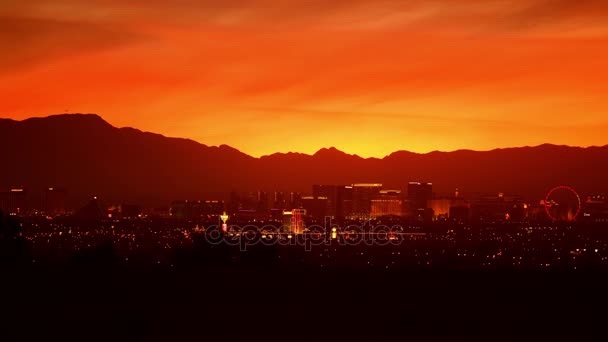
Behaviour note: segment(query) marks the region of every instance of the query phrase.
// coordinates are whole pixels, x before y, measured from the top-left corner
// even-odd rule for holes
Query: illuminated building
[[[52,216],[57,215],[62,215],[66,213],[66,190],[50,187],[45,190],[45,213]]]
[[[313,185],[313,198],[327,198],[327,210],[325,215],[338,219],[342,219],[351,216],[353,212],[353,186],[349,185],[348,186],[342,185],[317,185]]]
[[[402,211],[403,203],[400,190],[380,190],[378,197],[371,200],[371,205],[370,218],[376,218],[384,216],[402,216]]]
[[[428,200],[432,199],[433,195],[432,188],[432,183],[410,182],[408,184],[408,198],[410,205],[410,210],[417,211],[421,209],[426,209]]]
[[[211,217],[217,215],[221,213],[224,213],[224,202],[219,200],[206,200],[200,202],[202,216]]]
[[[225,213],[227,212],[223,212],[223,213],[224,214],[220,215],[220,219],[222,222],[222,230],[223,232],[227,232],[228,228],[227,223],[226,223],[229,218],[229,216]]]
[[[327,210],[326,215],[334,217],[338,216],[338,212],[341,211],[341,204],[340,202],[342,190],[340,189],[345,187],[344,186],[336,185],[313,185],[313,198],[327,198]]]
[[[302,206],[306,211],[309,216],[318,219],[322,219],[327,215],[328,201],[327,197],[322,197],[306,196],[301,198]]]
[[[602,194],[597,194],[588,197],[584,202],[582,206],[583,210],[582,219],[589,221],[596,222],[608,222],[608,204],[607,197]]]
[[[224,211],[224,202],[217,200],[193,201],[189,201],[175,201],[171,203],[171,209],[170,213],[171,217],[181,219],[193,219],[208,218],[219,215]]]
[[[252,221],[254,222],[259,219],[259,216],[256,210],[250,209],[241,209],[234,213],[234,217],[236,220],[245,221]]]
[[[228,202],[228,212],[231,214],[236,213],[240,208],[241,210],[241,197],[239,193],[233,190],[230,194],[230,198]]]
[[[507,214],[511,221],[518,221],[524,218],[524,214],[523,203],[518,196],[507,195],[501,192],[502,193],[487,195],[483,195],[473,200],[471,204],[471,215],[475,220],[490,221],[504,221]]]
[[[274,192],[273,197],[273,208],[276,209],[284,209],[287,207],[287,203],[285,195],[283,192]]]
[[[301,197],[302,197],[301,193],[295,192],[291,192],[290,195],[289,202],[289,206],[293,208],[297,208],[301,207]]]
[[[432,209],[436,219],[447,218],[449,217],[450,209],[453,205],[454,200],[447,198],[440,199],[431,199],[427,201],[427,207]]]
[[[446,219],[451,217],[451,212],[452,208],[467,207],[468,203],[464,199],[460,198],[437,198],[435,199],[431,199],[427,201],[427,209],[432,209],[434,215],[433,219]]]
[[[342,219],[346,217],[351,216],[353,211],[353,186],[340,186],[338,189],[338,197],[336,201],[337,202],[336,207],[336,216],[338,219]]]
[[[378,197],[379,193],[382,188],[382,184],[374,183],[359,183],[352,185],[352,211],[351,218],[356,219],[361,219],[365,220],[370,218],[371,210],[371,203],[372,199]]]
[[[27,200],[26,192],[24,188],[20,187],[16,187],[10,189],[7,191],[0,192],[0,209],[3,213],[11,215],[20,215],[25,214],[27,210],[26,206]]]
[[[283,211],[283,226],[286,232],[296,234],[302,234],[304,230],[304,225],[303,218],[306,214],[306,209],[294,209],[291,211]]]
[[[257,204],[256,209],[258,213],[268,213],[273,203],[271,194],[270,194],[266,192],[259,191],[258,193],[257,191]]]

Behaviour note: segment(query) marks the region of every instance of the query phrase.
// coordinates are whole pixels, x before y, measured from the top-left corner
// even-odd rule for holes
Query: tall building
[[[371,201],[378,196],[382,188],[382,184],[374,183],[359,183],[351,185],[353,189],[352,196],[353,194],[352,204],[353,202],[352,217],[354,219],[369,219],[371,211]]]
[[[26,209],[27,201],[26,190],[21,187],[15,187],[5,191],[0,192],[0,210],[4,213],[10,215],[24,215],[27,211],[27,207]]]
[[[256,211],[258,209],[259,201],[259,193],[257,192],[248,192],[241,195],[240,199],[239,210],[252,210]]]
[[[370,218],[376,218],[384,216],[401,216],[403,203],[401,194],[401,190],[381,190],[376,198],[371,200],[371,209]]]
[[[274,192],[273,195],[273,209],[285,209],[287,206],[287,202],[285,194],[282,192]]]
[[[241,197],[239,193],[233,190],[230,194],[230,198],[228,202],[228,210],[229,214],[233,214],[237,212],[241,207]]]
[[[339,202],[341,193],[340,189],[344,187],[339,185],[313,185],[313,198],[327,198],[327,210],[326,215],[334,217],[338,215],[339,207],[341,205]]]
[[[582,206],[582,215],[580,215],[583,220],[591,221],[596,222],[608,222],[608,197],[603,194],[596,194],[588,197],[585,201]]]
[[[338,187],[338,196],[336,202],[337,202],[336,207],[336,216],[339,220],[349,217],[353,216],[353,186],[349,185],[347,186],[342,186]]]
[[[62,215],[66,214],[66,190],[52,187],[48,187],[45,192],[45,213],[52,216],[57,215]]]
[[[301,193],[297,192],[291,192],[289,196],[289,202],[288,206],[289,206],[293,208],[297,208],[301,207],[302,203],[301,202],[301,197],[302,197]]]
[[[283,211],[283,226],[286,232],[297,234],[302,234],[304,230],[304,223],[303,218],[306,214],[306,209],[294,209],[290,211]]]
[[[433,198],[432,183],[409,182],[408,187],[408,198],[411,210],[416,211],[427,208],[427,202]]]
[[[306,196],[301,198],[302,203],[302,207],[306,210],[308,216],[319,220],[324,218],[327,214],[328,205],[328,201],[327,197]]]
[[[346,218],[353,219],[357,219],[361,218],[365,219],[369,218],[369,214],[371,209],[371,199],[375,198],[383,184],[355,184],[351,185],[313,185],[313,198],[327,198],[327,208],[326,215],[339,220]]]
[[[225,205],[224,201],[220,200],[206,200],[200,202],[201,209],[201,213],[202,215],[207,217],[208,218],[222,214],[225,212]]]
[[[261,191],[257,192],[257,204],[256,208],[257,212],[262,213],[268,213],[274,203],[273,202],[273,196],[269,193]]]
[[[471,217],[476,220],[491,221],[501,221],[506,220],[517,221],[522,220],[524,215],[523,202],[519,196],[507,195],[503,192],[496,194],[484,194],[473,200],[471,204]]]

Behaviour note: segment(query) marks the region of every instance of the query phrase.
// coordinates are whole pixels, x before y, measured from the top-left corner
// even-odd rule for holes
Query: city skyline
[[[541,337],[574,335],[574,341],[605,334],[608,275],[608,0],[0,0],[0,261],[3,334],[23,341],[63,337],[174,341],[236,334],[254,342],[272,336],[380,340],[385,336],[535,335]]]
[[[380,183],[330,184],[313,184],[308,192],[253,191],[232,191],[211,199],[174,199],[162,206],[146,207],[138,203],[129,203],[122,201],[111,203],[97,196],[90,197],[85,205],[81,203],[78,208],[67,208],[67,189],[49,187],[44,190],[43,202],[32,201],[36,196],[23,187],[15,187],[5,190],[0,188],[0,211],[10,216],[29,217],[65,217],[97,219],[152,219],[167,218],[197,220],[234,215],[240,220],[267,221],[276,220],[287,213],[291,217],[297,213],[298,217],[320,221],[331,219],[337,222],[352,221],[366,221],[386,218],[425,222],[450,222],[471,223],[478,219],[499,222],[510,222],[574,221],[582,219],[586,221],[605,222],[608,217],[608,203],[604,193],[580,194],[574,189],[566,185],[560,185],[550,189],[543,198],[527,198],[515,193],[506,192],[490,193],[463,193],[458,187],[451,193],[441,193],[433,191],[433,183],[411,181],[398,189],[386,187]]]
[[[199,199],[203,193],[205,199],[234,190],[245,191],[290,191],[308,193],[312,184],[333,184],[382,183],[389,189],[401,189],[408,181],[434,182],[439,193],[451,193],[456,187],[463,193],[489,193],[508,192],[517,193],[529,198],[541,198],[550,189],[558,185],[569,185],[584,194],[608,193],[604,178],[608,157],[608,146],[584,148],[543,144],[539,146],[476,151],[435,152],[426,154],[397,151],[383,158],[365,158],[348,154],[333,148],[324,148],[312,155],[297,153],[277,153],[259,158],[255,158],[227,145],[215,147],[197,143],[186,139],[165,137],[155,133],[143,132],[135,128],[115,128],[98,115],[70,114],[17,121],[5,119],[0,120],[0,143],[11,146],[4,155],[4,161],[13,167],[0,169],[0,188],[23,187],[36,191],[51,187],[70,189],[70,197],[80,201],[94,195],[114,201],[122,201],[147,205],[159,205],[175,199]]]
[[[131,126],[168,135],[184,137],[212,145],[228,144],[255,157],[288,150],[310,154],[329,146],[366,157],[380,157],[402,148],[416,152],[467,149],[481,150],[548,143],[580,146],[605,145],[606,113],[605,90],[608,29],[605,1],[532,0],[502,1],[340,1],[331,3],[320,1],[235,0],[223,5],[212,1],[131,2],[59,0],[9,1],[0,10],[0,49],[12,52],[1,57],[0,92],[6,95],[0,109],[1,116],[19,119],[48,113],[87,112],[100,113],[115,126]]]

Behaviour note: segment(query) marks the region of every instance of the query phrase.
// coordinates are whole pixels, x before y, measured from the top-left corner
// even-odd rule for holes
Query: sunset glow
[[[480,150],[547,143],[583,146],[607,144],[608,114],[608,2],[601,0],[574,1],[568,0],[414,0],[410,1],[316,0],[280,1],[276,0],[178,1],[140,0],[121,1],[103,0],[4,0],[0,6],[0,116],[18,119],[68,112],[97,113],[116,127],[129,126],[170,136],[190,138],[208,145],[227,144],[254,156],[291,151],[310,153],[330,145],[353,154],[381,157],[397,150],[422,151],[468,149]]]

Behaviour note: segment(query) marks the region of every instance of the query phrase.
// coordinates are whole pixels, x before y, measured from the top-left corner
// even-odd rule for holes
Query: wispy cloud
[[[271,0],[127,0],[0,0],[0,93],[4,94],[0,114],[18,117],[65,110],[101,113],[113,123],[199,139],[206,143],[228,143],[251,148],[250,153],[257,154],[264,149],[265,133],[279,139],[286,149],[302,150],[312,142],[296,134],[284,134],[281,125],[297,126],[303,130],[324,127],[314,140],[316,145],[334,145],[331,139],[340,139],[342,148],[363,154],[361,148],[373,153],[411,146],[423,150],[428,146],[473,147],[518,138],[524,144],[537,136],[557,143],[556,138],[588,144],[603,139],[596,129],[588,136],[579,129],[569,132],[565,127],[601,121],[608,107],[603,97],[608,90],[605,80],[608,76],[608,3],[603,0],[300,0],[289,1]],[[215,141],[217,121],[229,122],[239,130],[219,135],[231,141]],[[379,143],[373,146],[339,129],[365,127],[365,138]],[[396,131],[387,135],[387,126]]]

